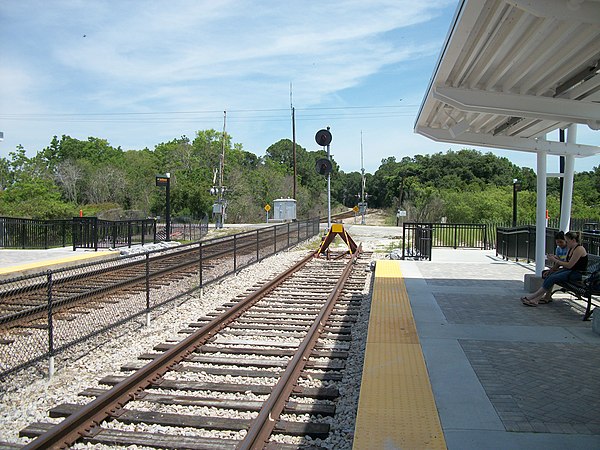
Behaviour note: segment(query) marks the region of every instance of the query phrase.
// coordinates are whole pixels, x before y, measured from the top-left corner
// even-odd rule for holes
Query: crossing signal
[[[321,175],[325,175],[329,174],[332,170],[332,164],[330,160],[326,158],[322,158],[316,161],[316,172]]]

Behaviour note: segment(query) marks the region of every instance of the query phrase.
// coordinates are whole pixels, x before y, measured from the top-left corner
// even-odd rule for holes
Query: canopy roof
[[[600,0],[461,0],[440,57],[419,112],[415,125],[416,132],[437,141],[551,154],[570,155],[582,157],[600,153],[600,147],[544,140],[546,134],[559,128],[564,128],[573,123],[584,124],[595,130],[600,130]]]

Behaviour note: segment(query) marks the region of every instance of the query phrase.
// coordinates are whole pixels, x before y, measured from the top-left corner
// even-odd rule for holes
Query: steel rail
[[[132,260],[126,261],[115,259],[118,264],[84,273],[84,279],[79,275],[71,275],[54,281],[55,289],[69,288],[70,283],[92,280],[96,277],[103,276],[107,274],[119,274],[124,273],[127,277],[108,285],[104,285],[84,292],[55,300],[52,304],[53,308],[58,308],[96,297],[128,287],[140,285],[146,280],[145,267],[147,261],[136,256]],[[156,269],[150,272],[151,281],[198,264],[197,247],[193,247],[165,254],[155,254],[150,257],[149,264],[154,265],[164,263],[174,259],[177,264],[170,264],[165,267]],[[48,311],[48,304],[44,296],[38,305],[22,309],[21,311],[0,315],[0,325],[12,324],[25,319],[32,321]],[[202,262],[208,262],[231,253],[233,248],[222,249],[223,244],[229,244],[229,239],[221,242],[212,242],[205,247],[214,246],[218,251],[214,253],[205,254]],[[48,287],[48,281],[43,281],[32,287],[44,293]],[[19,289],[13,289],[13,291],[0,292],[0,298],[12,295]],[[237,250],[254,247],[254,243],[245,244]],[[127,270],[136,272],[126,272]]]
[[[356,262],[362,251],[362,243],[347,265],[314,322],[309,329],[308,333],[300,345],[298,350],[287,366],[284,372],[272,391],[269,397],[264,403],[259,414],[252,424],[243,440],[237,445],[236,450],[255,450],[264,448],[288,399],[297,383],[299,376],[304,369],[306,363],[327,323],[329,317]]]
[[[282,283],[294,273],[305,265],[314,257],[314,253],[310,253],[299,262],[217,317],[196,332],[189,336],[142,368],[137,371],[94,400],[84,406],[79,410],[25,446],[24,450],[45,450],[66,449],[79,439],[93,433],[94,428],[110,417],[118,414],[119,410],[129,401],[135,399],[137,394],[158,380],[170,369],[194,352],[196,348],[204,344],[218,332]]]

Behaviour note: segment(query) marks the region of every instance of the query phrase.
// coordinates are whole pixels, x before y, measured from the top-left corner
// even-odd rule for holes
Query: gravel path
[[[259,280],[264,280],[290,266],[307,254],[305,246],[303,250],[293,250],[277,254],[247,268],[236,275],[204,288],[202,294],[198,291],[182,300],[160,316],[153,318],[149,327],[134,323],[126,335],[102,344],[99,348],[59,369],[50,381],[42,376],[38,370],[32,369],[21,373],[3,382],[0,388],[0,441],[22,443],[27,441],[18,437],[18,431],[35,421],[61,421],[48,418],[47,411],[59,403],[82,403],[89,400],[77,396],[78,392],[97,385],[97,380],[105,376],[118,373],[122,364],[135,360],[139,354],[152,351],[154,346],[173,337],[180,329],[250,288]],[[363,355],[367,329],[370,297],[367,287],[363,294],[365,298],[360,318],[353,331],[354,339],[337,406],[338,413],[331,424],[332,432],[328,441],[319,443],[327,448],[338,449],[350,449],[352,445],[352,436],[362,373]],[[360,236],[355,242],[363,242],[364,250],[376,250]],[[79,448],[102,448],[102,446],[80,446]],[[381,235],[372,244],[381,244]],[[374,227],[363,232],[370,235]],[[384,254],[376,254],[374,258],[381,258]]]

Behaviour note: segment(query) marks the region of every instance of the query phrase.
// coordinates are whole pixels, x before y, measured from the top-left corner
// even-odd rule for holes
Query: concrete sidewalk
[[[592,332],[592,322],[582,322],[583,308],[566,295],[555,295],[555,302],[533,308],[523,306],[519,299],[524,295],[523,284],[524,274],[534,272],[534,265],[504,261],[496,257],[494,251],[433,249],[432,261],[400,261],[446,440],[449,449],[600,449],[600,336]]]
[[[78,249],[74,252],[71,246],[62,248],[42,249],[26,249],[22,250],[14,249],[0,249],[0,278],[8,278],[67,266],[80,264],[100,259],[115,257],[119,255],[119,251],[110,251],[106,249],[100,249],[97,251],[86,249]]]

